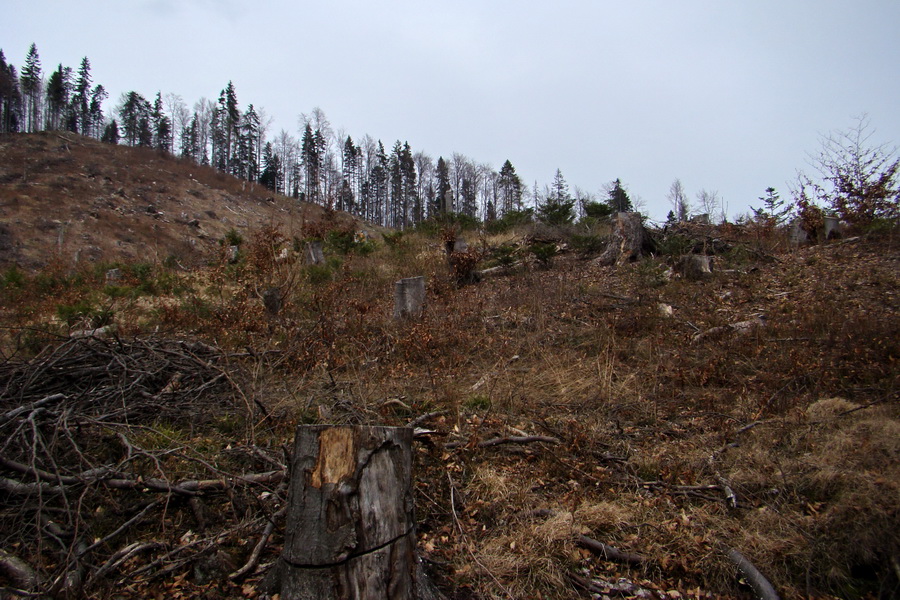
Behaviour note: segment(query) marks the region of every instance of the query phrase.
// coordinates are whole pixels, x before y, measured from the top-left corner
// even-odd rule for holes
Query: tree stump
[[[423,276],[406,278],[394,283],[394,295],[395,303],[393,317],[398,319],[417,316],[421,314],[425,303],[425,281]]]
[[[415,552],[414,509],[411,481],[413,430],[409,428],[313,425],[297,427],[292,465],[284,549],[274,572],[274,585],[283,600],[314,599],[411,599],[420,597],[419,567]]]
[[[681,259],[681,271],[685,279],[692,281],[699,281],[711,276],[712,272],[711,267],[710,257],[705,255],[693,254],[686,254]]]
[[[325,262],[322,243],[321,241],[306,242],[304,254],[305,263],[308,265],[317,265],[324,264]]]
[[[599,263],[606,266],[619,265],[641,256],[643,247],[646,240],[646,235],[641,220],[640,212],[619,212],[616,216],[610,241],[602,255],[595,260]]]
[[[838,217],[832,216],[824,216],[824,238],[827,240],[841,237],[840,221]]]

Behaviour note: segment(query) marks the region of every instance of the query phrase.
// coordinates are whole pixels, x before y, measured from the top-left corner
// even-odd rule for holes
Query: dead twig
[[[605,559],[629,564],[641,566],[647,563],[647,559],[641,555],[625,552],[613,547],[583,535],[578,535],[576,539],[577,543],[597,554]]]
[[[541,442],[555,444],[561,443],[557,438],[546,436],[510,436],[508,437],[501,437],[493,438],[479,442],[474,446],[480,448],[485,448],[507,444],[525,444]],[[458,442],[451,442],[445,445],[445,449],[453,449],[468,445],[468,443]]]

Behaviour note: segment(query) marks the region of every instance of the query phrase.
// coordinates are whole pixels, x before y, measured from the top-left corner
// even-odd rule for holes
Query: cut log
[[[613,232],[606,249],[601,256],[596,259],[597,263],[607,266],[618,265],[640,257],[645,242],[646,234],[641,221],[641,213],[633,212],[621,212],[616,215],[613,225]]]
[[[407,278],[395,282],[394,291],[395,306],[393,314],[395,319],[417,316],[421,314],[425,303],[425,281],[423,276]]]
[[[411,479],[413,430],[409,428],[316,425],[297,427],[283,552],[274,571],[273,591],[280,592],[282,600],[307,599],[410,599],[428,596],[422,591],[427,587],[415,554],[414,510]]]

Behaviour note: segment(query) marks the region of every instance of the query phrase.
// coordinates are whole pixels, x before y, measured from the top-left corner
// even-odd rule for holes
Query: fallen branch
[[[760,600],[779,600],[779,596],[771,584],[756,568],[745,556],[732,547],[727,553],[728,558],[738,569],[745,578]]]
[[[425,422],[431,419],[442,415],[446,413],[445,409],[422,414],[408,423],[406,427],[410,427],[414,429]]]
[[[120,566],[131,557],[141,552],[161,548],[165,545],[158,542],[135,542],[116,552],[99,568],[92,574],[85,585],[85,588],[90,588],[94,582]]]
[[[558,444],[561,442],[556,438],[545,436],[512,436],[508,437],[501,437],[488,439],[475,444],[475,447],[484,448],[507,444],[524,444],[541,442],[546,443]],[[445,445],[445,449],[453,449],[468,445],[470,443],[456,442],[451,442]]]
[[[577,535],[576,542],[605,559],[640,566],[646,564],[647,559],[643,556],[618,550],[618,549],[583,535]]]
[[[4,573],[17,587],[27,592],[32,592],[37,588],[39,581],[38,575],[32,567],[22,560],[15,556],[0,548],[0,572]]]
[[[26,406],[21,406],[6,413],[0,418],[0,426],[4,425],[8,422],[23,414],[37,409],[67,397],[64,394],[58,393],[46,397],[31,404]]]
[[[275,513],[268,521],[254,549],[245,564],[238,570],[228,575],[228,579],[232,581],[238,581],[242,579],[256,568],[259,563],[260,558],[275,528],[275,522],[286,514],[289,505],[285,504],[282,508]],[[283,485],[279,487],[279,491],[283,493],[287,490],[287,486]]]

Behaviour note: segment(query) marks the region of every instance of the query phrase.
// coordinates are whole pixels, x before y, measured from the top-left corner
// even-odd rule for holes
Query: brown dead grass
[[[748,251],[720,257],[716,275],[703,282],[661,279],[667,259],[651,259],[609,270],[566,254],[555,257],[549,270],[531,265],[475,285],[459,287],[450,272],[440,239],[409,233],[395,247],[383,243],[370,255],[329,251],[326,267],[309,268],[296,256],[275,260],[295,236],[289,228],[252,227],[248,222],[243,262],[227,266],[215,248],[208,268],[187,274],[184,295],[157,294],[114,303],[114,319],[126,330],[197,336],[230,350],[244,362],[242,390],[269,407],[270,417],[253,431],[273,448],[289,442],[295,425],[302,422],[402,424],[437,409],[444,412],[423,425],[435,432],[416,445],[419,533],[430,570],[449,598],[582,598],[566,574],[651,581],[659,590],[694,597],[749,597],[724,553],[736,547],[770,578],[783,597],[890,597],[899,585],[892,567],[900,555],[897,504],[900,469],[898,390],[900,254],[892,239],[860,238],[774,255],[754,237]],[[96,272],[84,282],[43,290],[32,277],[20,288],[3,288],[4,353],[24,352],[26,328],[45,327],[59,303],[96,298],[103,278]],[[391,318],[393,281],[425,274],[428,292],[426,313],[416,321],[396,322]],[[648,558],[645,569],[633,569],[602,560],[574,544],[576,532]],[[519,434],[555,436],[561,443],[475,448],[478,440]],[[272,285],[284,291],[284,306],[277,315],[266,313],[259,292]],[[740,334],[725,326],[765,314],[765,324]],[[734,488],[740,507],[727,507],[719,478]],[[713,327],[726,327],[720,335],[693,338]],[[673,306],[673,317],[662,316],[659,302]],[[463,448],[444,450],[446,441],[463,442]],[[164,186],[195,185],[173,180]]]

